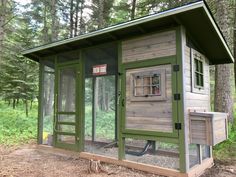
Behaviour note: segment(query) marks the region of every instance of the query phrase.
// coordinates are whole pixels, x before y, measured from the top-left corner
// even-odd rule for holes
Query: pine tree
[[[1,96],[6,100],[12,100],[14,109],[16,105],[16,100],[23,100],[25,104],[26,115],[28,116],[28,100],[32,101],[37,97],[38,77],[38,64],[25,58],[21,54],[21,52],[24,48],[32,46],[32,38],[34,38],[34,33],[33,28],[29,26],[29,19],[25,18],[21,18],[18,16],[8,24],[12,27],[10,29],[15,30],[5,34],[6,41],[5,39],[4,43],[5,49],[3,54],[4,54],[1,72],[1,76],[2,76],[0,85],[1,87]]]
[[[229,117],[232,122],[233,118],[233,104],[232,87],[231,83],[232,79],[232,68],[229,64],[226,64],[222,65],[217,65],[215,69],[215,111],[220,112],[225,112],[229,113]],[[218,23],[225,37],[226,41],[230,44],[230,37],[231,39],[229,28],[230,30],[229,21],[229,1],[225,0],[217,0],[216,3],[216,14],[215,16]]]
[[[4,51],[5,50],[4,47],[3,43],[4,43],[5,35],[6,31],[10,28],[8,26],[12,19],[14,19],[15,15],[14,17],[13,11],[15,10],[15,3],[9,0],[0,0],[0,66],[1,68],[1,63],[3,59]]]

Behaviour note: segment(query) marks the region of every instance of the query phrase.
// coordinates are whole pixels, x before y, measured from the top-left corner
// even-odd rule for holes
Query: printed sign
[[[101,65],[97,65],[93,66],[93,75],[103,75],[107,74],[107,64],[103,64]]]

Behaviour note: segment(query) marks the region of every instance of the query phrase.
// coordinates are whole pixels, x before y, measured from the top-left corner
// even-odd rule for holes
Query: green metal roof
[[[155,31],[159,29],[163,29],[174,26],[179,25],[183,25],[191,38],[201,49],[204,54],[209,58],[211,64],[216,64],[231,63],[235,61],[230,50],[222,34],[212,16],[207,6],[204,1],[200,1],[194,3],[183,6],[155,14],[112,26],[99,30],[75,37],[45,45],[23,51],[22,53],[24,56],[37,61],[42,57],[53,55],[58,53],[87,47],[103,43],[120,40],[124,39],[131,36],[136,36],[147,33]]]

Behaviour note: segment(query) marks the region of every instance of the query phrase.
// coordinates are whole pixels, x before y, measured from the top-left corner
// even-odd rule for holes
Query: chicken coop
[[[213,17],[204,1],[200,1],[137,19],[64,40],[23,51],[24,56],[40,63],[38,134],[38,144],[60,148],[78,152],[80,157],[121,165],[166,176],[198,176],[206,169],[213,165],[212,147],[217,144],[227,139],[227,113],[212,112],[210,102],[210,76],[209,69],[210,65],[214,65],[234,62],[233,57],[225,40]]]

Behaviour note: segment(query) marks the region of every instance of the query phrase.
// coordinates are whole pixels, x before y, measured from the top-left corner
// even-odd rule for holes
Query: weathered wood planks
[[[226,113],[208,112],[190,112],[190,142],[196,144],[201,144],[206,145],[213,146],[227,139],[227,115]]]
[[[126,74],[126,128],[130,129],[141,130],[155,131],[162,132],[173,132],[172,111],[172,74],[171,76],[172,68],[170,64],[168,65],[159,65],[159,66],[128,70]],[[153,98],[143,98],[139,100],[132,99],[133,95],[132,81],[131,78],[133,73],[147,71],[152,71],[152,70],[156,71],[161,70],[165,70],[164,74],[165,80],[162,79],[161,85],[164,86],[162,91],[165,92],[165,98],[157,99],[158,96],[154,96]]]
[[[122,42],[122,62],[125,63],[134,61],[145,60],[161,57],[169,56],[177,54],[176,53],[176,38],[175,31],[168,31],[166,32],[158,33],[137,38],[128,40]]]

